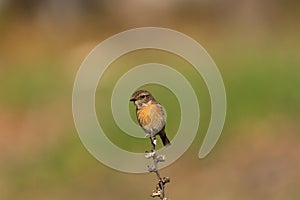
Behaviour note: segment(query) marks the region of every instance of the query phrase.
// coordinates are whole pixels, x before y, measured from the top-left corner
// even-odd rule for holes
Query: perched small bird
[[[131,98],[130,101],[133,101],[136,107],[136,113],[138,121],[140,125],[147,134],[145,136],[150,137],[153,150],[155,150],[156,142],[156,135],[159,135],[161,139],[164,146],[166,146],[170,145],[170,142],[166,135],[165,130],[165,117],[163,108],[161,104],[155,100],[153,96],[148,91],[144,90],[139,90],[134,93],[133,93]]]

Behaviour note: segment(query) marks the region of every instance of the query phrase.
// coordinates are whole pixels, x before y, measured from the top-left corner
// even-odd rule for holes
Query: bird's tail
[[[159,134],[160,137],[164,146],[169,146],[171,144],[164,130],[162,130]]]

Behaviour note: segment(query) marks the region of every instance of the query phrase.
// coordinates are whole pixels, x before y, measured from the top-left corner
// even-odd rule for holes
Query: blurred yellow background
[[[209,119],[209,99],[206,93],[202,98],[203,120],[197,137],[192,146],[180,159],[170,166],[162,170],[162,175],[171,177],[171,182],[167,186],[167,196],[171,199],[244,199],[270,199],[275,200],[300,199],[300,94],[299,90],[300,86],[300,2],[295,0],[272,0],[261,1],[257,0],[227,1],[191,0],[163,1],[151,0],[100,1],[68,0],[64,1],[54,0],[0,0],[0,170],[0,200],[28,199],[32,200],[99,199],[148,199],[156,181],[154,174],[127,174],[110,169],[94,159],[87,151],[81,142],[75,129],[72,116],[72,85],[79,67],[87,54],[99,43],[112,35],[135,27],[152,26],[164,27],[176,30],[188,35],[198,41],[210,54],[218,66],[224,80],[227,94],[228,106],[226,123],[220,139],[213,151],[204,160],[199,160],[197,156]],[[104,105],[102,115],[110,115],[109,105]],[[204,90],[203,82],[197,87],[198,79],[193,79],[196,89]],[[176,130],[178,125],[168,124],[169,131]],[[109,84],[114,78],[112,72],[106,80]],[[112,122],[106,128],[118,131]],[[142,55],[155,55],[150,50]],[[98,97],[106,90],[99,88]],[[170,64],[177,59],[170,57]],[[121,146],[127,149],[125,140]],[[162,103],[167,100],[162,97]]]

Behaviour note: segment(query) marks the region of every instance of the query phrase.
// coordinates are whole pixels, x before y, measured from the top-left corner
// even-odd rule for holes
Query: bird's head
[[[134,102],[135,106],[136,104],[137,109],[139,109],[143,107],[147,106],[154,102],[155,102],[155,100],[151,94],[151,93],[145,90],[139,90],[133,93],[131,98],[130,101]]]

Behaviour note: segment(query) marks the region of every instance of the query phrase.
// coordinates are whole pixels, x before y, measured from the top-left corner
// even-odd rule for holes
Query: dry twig
[[[166,196],[165,195],[165,184],[171,181],[169,177],[163,177],[163,179],[160,175],[158,167],[158,163],[161,162],[165,161],[165,156],[163,155],[157,155],[154,147],[151,151],[152,152],[147,152],[145,153],[145,157],[148,159],[152,158],[154,163],[152,166],[148,166],[148,170],[151,174],[151,172],[155,173],[158,179],[158,183],[156,185],[155,190],[152,191],[151,197],[158,197],[162,200],[167,200]]]

